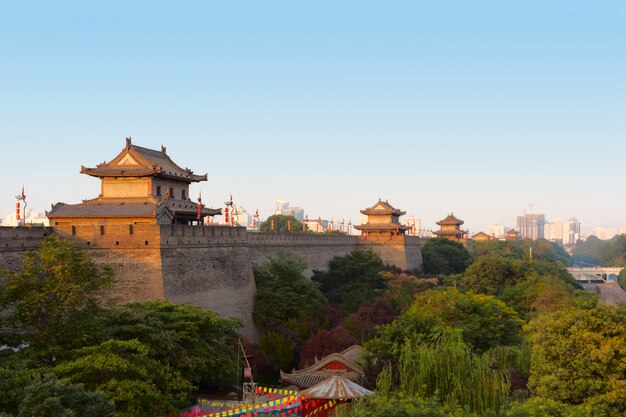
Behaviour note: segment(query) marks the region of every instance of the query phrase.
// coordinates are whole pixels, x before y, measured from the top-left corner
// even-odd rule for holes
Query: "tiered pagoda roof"
[[[301,388],[309,388],[324,381],[333,376],[341,376],[353,382],[359,382],[363,380],[364,376],[364,371],[355,361],[362,351],[362,347],[354,345],[340,353],[333,353],[318,361],[314,364],[306,368],[299,370],[295,370],[290,373],[280,372],[281,380],[289,384],[296,385]]]
[[[367,224],[355,225],[355,229],[368,233],[374,232],[375,233],[386,232],[391,233],[402,234],[410,228],[404,225],[400,224],[399,219],[400,216],[405,214],[406,212],[397,209],[390,205],[387,201],[383,201],[379,199],[379,201],[371,207],[360,211],[363,214],[368,216]]]
[[[464,221],[457,218],[451,213],[444,219],[440,221],[436,222],[436,224],[442,226],[447,225],[445,226],[454,225],[460,225],[464,224]]]
[[[406,214],[406,212],[400,210],[395,208],[385,201],[384,203],[380,198],[377,203],[371,207],[364,210],[360,210],[361,213],[365,215],[395,215],[400,216]]]
[[[222,210],[200,207],[200,219],[198,219],[198,204],[188,198],[188,187],[191,182],[207,181],[207,175],[196,175],[188,168],[183,169],[171,160],[163,146],[160,151],[133,145],[131,139],[127,137],[125,148],[111,161],[102,163],[93,168],[81,167],[81,173],[100,178],[102,182],[102,190],[106,190],[105,185],[123,184],[118,188],[113,188],[116,192],[102,192],[96,199],[84,200],[79,204],[56,203],[46,215],[51,219],[110,219],[117,223],[133,219],[147,219],[151,223],[185,223],[201,220],[204,216],[220,215]],[[168,187],[175,187],[177,191],[176,198],[168,192]],[[156,193],[153,187],[153,180],[155,183]],[[161,186],[165,192],[161,195]]]
[[[115,158],[108,162],[104,162],[98,165],[94,168],[81,167],[81,173],[96,177],[137,177],[156,176],[188,182],[198,182],[207,180],[207,174],[201,175],[196,175],[188,168],[183,169],[176,164],[171,159],[166,153],[166,148],[162,146],[160,151],[150,149],[133,145],[131,139],[127,138],[125,147]]]

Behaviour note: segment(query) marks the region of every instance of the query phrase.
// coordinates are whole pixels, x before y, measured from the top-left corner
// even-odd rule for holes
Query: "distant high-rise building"
[[[563,228],[562,231],[562,240],[564,245],[571,245],[575,244],[580,239],[581,227],[581,223],[577,219],[572,217],[568,220],[562,223]]]
[[[571,245],[576,243],[580,238],[580,223],[577,219],[573,217],[567,220],[555,219],[553,223],[545,223],[544,228],[544,238],[551,241],[564,245]]]
[[[534,240],[544,238],[545,214],[530,214],[526,213],[521,216],[517,216],[517,228],[521,234],[521,238]]]
[[[277,200],[276,205],[276,209],[275,214],[278,214],[288,216],[293,216],[296,220],[301,221],[304,219],[304,209],[300,207],[293,207],[289,206],[289,200]]]
[[[280,199],[276,201],[276,209],[275,214],[281,214],[281,212],[289,207],[289,202],[288,200]]]

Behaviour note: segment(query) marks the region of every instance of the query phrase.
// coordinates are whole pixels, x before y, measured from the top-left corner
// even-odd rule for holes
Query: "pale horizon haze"
[[[231,193],[238,205],[268,216],[282,197],[311,217],[360,222],[360,212],[380,198],[416,217],[429,229],[452,211],[473,234],[497,223],[512,227],[523,212],[545,213],[548,221],[576,216],[587,233],[593,226],[626,227],[626,4],[622,1],[444,1],[440,2],[402,1],[113,1],[104,2],[0,0],[0,217],[12,213],[23,183],[30,208],[43,212],[56,202],[75,203],[99,195],[99,180],[79,173],[81,165],[92,167],[119,154],[130,135],[135,145],[158,149],[163,144],[174,161],[209,177],[207,182],[192,185],[190,195],[195,200],[200,190],[207,206],[221,207]]]

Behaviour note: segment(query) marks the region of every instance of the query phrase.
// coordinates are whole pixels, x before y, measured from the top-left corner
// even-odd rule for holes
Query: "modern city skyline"
[[[274,210],[275,199],[285,196],[305,209],[308,216],[359,221],[359,210],[379,198],[387,199],[430,228],[449,211],[459,215],[473,234],[493,224],[515,227],[515,215],[530,204],[549,218],[576,216],[587,230],[596,225],[611,229],[626,224],[626,197],[622,191],[626,168],[622,162],[626,132],[626,57],[624,53],[626,6],[618,0],[597,2],[531,1],[516,5],[494,1],[430,3],[410,2],[240,2],[235,5],[194,2],[108,2],[100,4],[73,2],[1,2],[0,7],[0,90],[0,125],[1,151],[0,214],[12,213],[23,183],[31,209],[42,212],[58,201],[73,203],[99,195],[98,182],[78,173],[81,165],[94,166],[117,151],[127,135],[140,145],[156,149],[165,144],[173,157],[208,175],[209,181],[189,190],[194,198],[201,192],[205,203],[219,208],[232,192],[237,203],[266,217]]]

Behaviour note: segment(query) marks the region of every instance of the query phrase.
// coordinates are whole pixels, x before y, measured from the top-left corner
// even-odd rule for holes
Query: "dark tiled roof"
[[[460,225],[464,224],[464,221],[457,218],[451,213],[450,215],[449,215],[444,219],[436,223],[436,224],[441,225]]]
[[[482,231],[477,233],[472,236],[473,239],[479,239],[477,240],[484,239],[489,240],[493,237],[488,234]]]
[[[129,138],[127,139],[126,146],[114,159],[109,162],[100,164],[94,168],[81,167],[81,173],[98,177],[127,177],[158,176],[176,179],[188,182],[194,182],[205,181],[208,175],[195,175],[191,170],[182,168],[172,161],[166,153],[166,149],[162,147],[161,151],[151,149],[133,145]],[[122,162],[131,158],[134,162],[126,163]]]
[[[191,201],[179,200],[159,200],[154,198],[142,199],[98,199],[88,200],[80,204],[71,205],[62,203],[57,203],[47,214],[49,218],[59,218],[63,217],[72,218],[121,218],[125,217],[132,218],[151,218],[156,217],[158,212],[165,210],[177,215],[183,215],[196,216],[197,212],[197,205]],[[204,215],[217,215],[221,214],[221,209],[214,209],[203,207],[201,213]]]
[[[360,211],[363,214],[367,215],[393,214],[400,215],[404,215],[405,212],[395,208],[388,203],[380,200],[371,207]]]
[[[149,200],[130,202],[104,202],[97,199],[78,204],[72,205],[61,203],[57,203],[47,215],[50,218],[116,218],[120,217],[139,218],[153,218],[157,216],[157,203]]]

